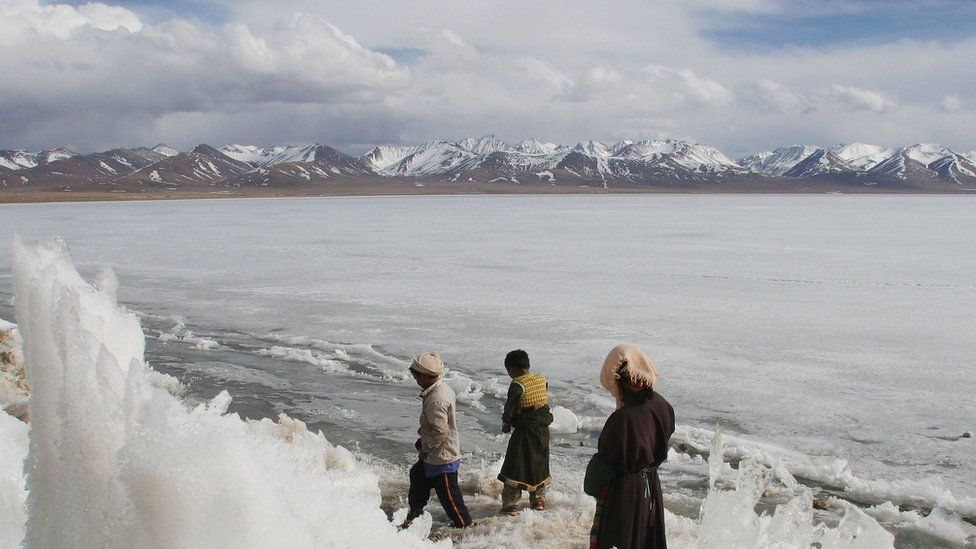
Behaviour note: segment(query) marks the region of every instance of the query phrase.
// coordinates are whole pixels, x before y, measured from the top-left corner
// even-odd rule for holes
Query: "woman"
[[[666,460],[669,440],[674,430],[674,408],[654,389],[658,376],[655,367],[644,353],[631,344],[621,344],[612,349],[605,360],[600,376],[601,384],[616,397],[617,409],[610,415],[599,437],[598,451],[588,467],[585,490],[597,498],[597,507],[590,539],[590,549],[615,548],[620,549],[655,549],[666,548],[663,498],[656,468]]]

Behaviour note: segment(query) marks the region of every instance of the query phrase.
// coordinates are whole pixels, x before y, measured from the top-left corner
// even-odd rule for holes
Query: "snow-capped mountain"
[[[37,152],[33,152],[20,149],[16,150],[0,150],[0,167],[13,170],[29,169],[52,162],[69,158],[78,154],[66,148],[56,148]]]
[[[91,185],[132,190],[163,186],[171,189],[190,186],[287,186],[370,178],[370,184],[383,184],[382,177],[427,179],[444,181],[615,187],[674,186],[685,188],[724,184],[726,189],[755,188],[774,191],[780,184],[798,188],[793,180],[812,181],[799,188],[870,186],[891,189],[941,190],[968,189],[976,185],[976,152],[961,154],[937,144],[917,144],[899,149],[861,143],[826,146],[795,145],[753,155],[734,161],[712,146],[678,140],[583,141],[571,146],[526,139],[512,145],[494,135],[453,141],[434,141],[419,145],[379,145],[357,159],[322,144],[263,147],[234,144],[217,149],[204,144],[185,154],[163,144],[151,148],[141,147],[78,155],[64,148],[34,153],[22,150],[0,151],[0,188],[30,185],[63,189]]]
[[[220,148],[221,152],[230,158],[256,166],[264,163],[273,156],[283,151],[286,147],[281,146],[266,148],[250,145],[231,144]]]
[[[740,166],[713,147],[673,140],[639,141],[622,141],[612,144],[596,141],[583,142],[571,147],[527,139],[513,147],[493,135],[477,138],[468,138],[457,142],[435,141],[417,147],[387,146],[377,147],[361,157],[362,162],[383,175],[414,177],[472,178],[476,175],[490,175],[511,178],[523,173],[550,170],[566,170],[566,175],[577,178],[602,180],[620,178],[630,181],[653,172],[659,177],[668,171],[695,174],[745,173]]]
[[[164,155],[162,156],[170,157],[178,155],[179,151],[164,144],[161,143],[152,148],[152,151]]]
[[[754,172],[777,176],[781,176],[814,153],[820,150],[820,147],[805,145],[793,145],[776,149],[741,158],[738,163],[744,168]]]
[[[608,158],[613,155],[612,146],[608,145],[605,143],[593,140],[585,142],[580,142],[572,148],[573,151],[577,151],[592,157]]]
[[[847,173],[855,171],[853,166],[831,151],[827,149],[819,149],[783,173],[784,177],[799,178],[819,176],[831,174],[836,174]]]
[[[256,168],[224,181],[225,185],[246,186],[300,185],[331,180],[339,178],[355,178],[375,176],[375,171],[361,160],[324,145],[317,144],[303,147],[286,147]]]
[[[456,175],[463,171],[475,168],[483,157],[469,150],[475,143],[469,142],[463,144],[443,141],[435,141],[420,146],[399,160],[386,166],[379,172],[383,175],[402,176],[409,177],[430,176],[434,177]]]
[[[384,172],[391,166],[402,160],[406,157],[420,150],[421,146],[404,146],[382,145],[376,147],[360,158],[365,164],[378,173]]]
[[[937,174],[942,179],[960,184],[976,183],[976,162],[962,155],[954,153],[951,153],[929,164],[928,168]]]
[[[862,171],[867,171],[897,153],[897,149],[886,147],[859,143],[833,145],[828,149],[856,169]]]
[[[109,183],[117,185],[133,184],[148,187],[169,187],[208,186],[216,182],[250,171],[252,167],[248,164],[231,158],[209,145],[201,144],[191,151],[164,157],[160,160],[149,165],[114,179]]]
[[[321,144],[277,146],[264,148],[251,145],[242,145],[234,144],[225,146],[220,149],[221,153],[233,159],[250,164],[255,167],[262,166],[266,167],[284,163],[312,163],[322,159],[338,159],[335,155],[338,151]]]
[[[484,155],[499,151],[507,151],[512,150],[512,147],[504,141],[493,135],[487,135],[480,138],[466,138],[456,143],[458,147],[477,155]]]
[[[973,164],[970,160],[938,144],[916,144],[911,146],[899,149],[889,158],[875,166],[867,172],[870,177],[886,177],[894,180],[905,181],[924,181],[928,179],[937,179],[958,184],[961,178],[967,178]]]
[[[544,155],[553,153],[566,147],[546,142],[541,142],[533,138],[528,138],[515,145],[514,150],[517,152],[528,155]]]

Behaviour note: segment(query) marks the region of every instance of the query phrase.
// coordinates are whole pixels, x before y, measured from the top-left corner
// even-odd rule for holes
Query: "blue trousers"
[[[413,519],[421,515],[430,498],[430,490],[434,489],[443,508],[454,527],[461,528],[470,525],[472,521],[459,487],[456,472],[448,473],[443,473],[433,477],[426,477],[423,462],[419,461],[410,469],[410,485],[408,494],[409,512],[407,518]]]

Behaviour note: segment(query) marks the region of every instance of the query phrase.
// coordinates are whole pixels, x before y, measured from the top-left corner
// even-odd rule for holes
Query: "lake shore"
[[[349,196],[444,195],[494,195],[611,194],[976,194],[976,189],[936,190],[912,187],[902,188],[829,184],[812,186],[807,184],[785,187],[781,184],[734,183],[716,184],[674,184],[604,187],[597,182],[590,185],[562,184],[523,184],[480,182],[457,182],[445,180],[420,180],[398,179],[381,181],[372,180],[351,180],[295,186],[255,187],[127,188],[123,189],[92,186],[70,188],[0,188],[0,204],[13,203],[77,202],[241,198]]]

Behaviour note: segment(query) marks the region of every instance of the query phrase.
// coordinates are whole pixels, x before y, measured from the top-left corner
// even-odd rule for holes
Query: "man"
[[[413,520],[421,515],[429,500],[431,488],[436,491],[438,498],[448,517],[456,529],[472,526],[472,521],[458,485],[457,474],[460,463],[460,446],[455,417],[456,396],[453,390],[440,379],[444,366],[437,353],[422,353],[411,362],[410,371],[421,390],[420,397],[423,401],[418,432],[420,436],[416,443],[419,454],[418,462],[410,469],[410,484],[408,496],[409,512],[401,528],[409,527]]]

